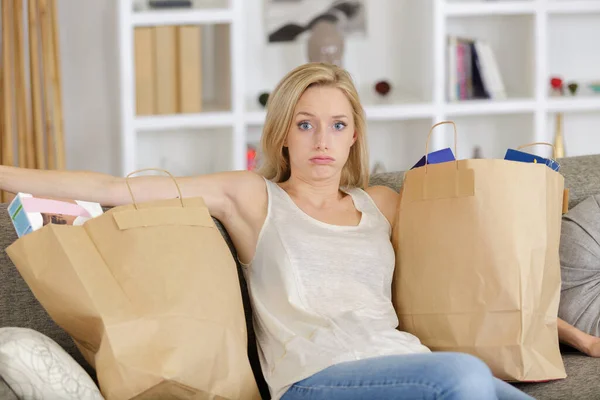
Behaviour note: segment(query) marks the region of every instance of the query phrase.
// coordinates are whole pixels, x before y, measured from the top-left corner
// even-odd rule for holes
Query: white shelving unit
[[[206,1],[195,0],[192,9],[136,10],[132,0],[119,0],[120,85],[121,115],[121,171],[123,175],[143,167],[160,167],[176,170],[185,169],[187,173],[191,172],[184,162],[173,168],[169,158],[174,156],[160,153],[170,141],[168,135],[176,136],[177,132],[196,130],[212,130],[212,133],[229,136],[228,147],[217,152],[210,150],[206,153],[216,154],[220,157],[225,152],[230,160],[220,160],[218,169],[244,169],[246,165],[245,111],[243,107],[244,77],[243,69],[244,51],[244,19],[243,12],[244,0]],[[219,110],[212,110],[209,102],[207,111],[195,114],[136,116],[134,52],[133,32],[136,27],[162,25],[225,26],[226,35],[219,44],[228,48],[225,58],[228,63],[229,74],[225,78],[230,89],[229,95],[231,99],[229,107],[213,107]],[[140,145],[141,139],[153,134],[161,136],[155,148]],[[215,29],[208,31],[209,40],[215,39]],[[189,148],[189,143],[183,143],[183,148]],[[206,69],[214,74],[214,68]],[[142,161],[142,156],[146,156],[146,162]],[[212,140],[203,140],[210,144]]]
[[[582,87],[578,96],[550,97],[549,78],[556,75],[583,83],[600,79],[600,0],[367,0],[368,36],[347,38],[345,66],[354,77],[362,98],[368,120],[371,155],[371,163],[383,162],[388,170],[406,169],[424,153],[424,141],[431,125],[441,120],[454,119],[459,131],[459,158],[470,157],[474,146],[481,146],[484,157],[502,157],[507,148],[535,141],[552,141],[554,132],[553,117],[556,112],[565,113],[565,133],[568,155],[599,153],[600,149],[600,125],[600,95],[588,92]],[[260,92],[269,92],[287,71],[306,61],[304,41],[291,44],[267,44],[263,25],[263,0],[215,1],[215,6],[190,10],[162,11],[134,11],[130,3],[121,0],[119,24],[121,49],[122,153],[122,174],[153,164],[181,174],[214,172],[226,169],[244,169],[246,165],[246,145],[258,141],[266,113],[257,103]],[[231,98],[230,107],[210,109],[200,114],[136,117],[132,35],[134,27],[167,24],[227,25],[230,67],[227,74]],[[447,38],[449,34],[486,39],[495,53],[508,95],[506,100],[468,100],[456,102],[447,102]],[[389,98],[380,98],[373,93],[373,85],[382,78],[391,82],[393,90]],[[434,136],[432,148],[451,147],[452,135],[443,133],[449,127],[443,127]],[[203,81],[210,82],[217,69],[205,68]],[[175,141],[180,147],[166,148]],[[202,154],[195,159],[194,150]],[[216,85],[210,90],[219,91]],[[188,155],[179,159],[182,152]]]

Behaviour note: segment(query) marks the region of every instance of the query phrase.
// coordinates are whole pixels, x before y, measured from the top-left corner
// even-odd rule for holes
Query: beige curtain
[[[65,165],[61,82],[57,9],[57,0],[1,0],[2,24],[1,95],[0,100],[2,106],[1,119],[0,162],[4,165],[41,169],[63,169]],[[2,201],[11,201],[12,194],[2,193]]]

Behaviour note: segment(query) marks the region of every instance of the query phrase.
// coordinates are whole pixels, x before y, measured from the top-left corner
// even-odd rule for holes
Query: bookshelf
[[[600,95],[585,89],[585,83],[600,79],[600,48],[595,38],[600,37],[600,0],[368,0],[367,4],[368,36],[347,37],[344,66],[353,75],[364,105],[368,122],[371,165],[381,162],[388,171],[406,169],[423,154],[425,137],[432,124],[450,118],[457,123],[459,134],[458,157],[471,157],[475,146],[480,147],[484,157],[502,157],[507,148],[535,141],[553,141],[555,113],[563,113],[567,155],[600,153]],[[195,0],[194,8],[187,10],[134,10],[130,1],[119,2],[119,19],[121,94],[121,169],[123,174],[139,168],[152,166],[165,168],[176,174],[197,174],[246,168],[246,145],[258,143],[266,113],[256,100],[261,92],[269,92],[285,73],[306,61],[306,47],[303,41],[290,44],[267,44],[263,24],[263,0]],[[137,116],[135,110],[135,81],[133,32],[137,26],[186,25],[203,25],[203,76],[206,105],[201,113],[187,114]],[[506,89],[506,99],[448,100],[448,39],[450,35],[486,40],[493,52]],[[581,85],[577,96],[551,97],[549,87],[550,77],[557,75]],[[433,137],[432,149],[452,146],[449,127],[440,127]],[[392,83],[392,93],[383,99],[374,93],[373,84],[383,78]],[[540,154],[549,155],[546,149],[539,148]]]

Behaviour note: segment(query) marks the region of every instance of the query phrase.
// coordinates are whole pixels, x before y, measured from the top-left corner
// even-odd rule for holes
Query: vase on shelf
[[[325,20],[321,20],[312,27],[308,41],[308,60],[311,62],[322,62],[337,65],[341,67],[343,62],[344,48],[344,37],[338,28],[336,24]]]
[[[556,113],[556,121],[554,143],[554,152],[553,156],[555,160],[556,159],[565,157],[565,151],[563,131],[563,113]]]

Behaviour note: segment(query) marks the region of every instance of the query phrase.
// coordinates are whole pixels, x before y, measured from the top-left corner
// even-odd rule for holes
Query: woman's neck
[[[288,180],[281,185],[290,195],[294,197],[310,203],[314,206],[320,208],[325,208],[339,201],[342,196],[339,189],[339,179],[334,178],[326,181],[316,182],[312,182],[292,175]]]

